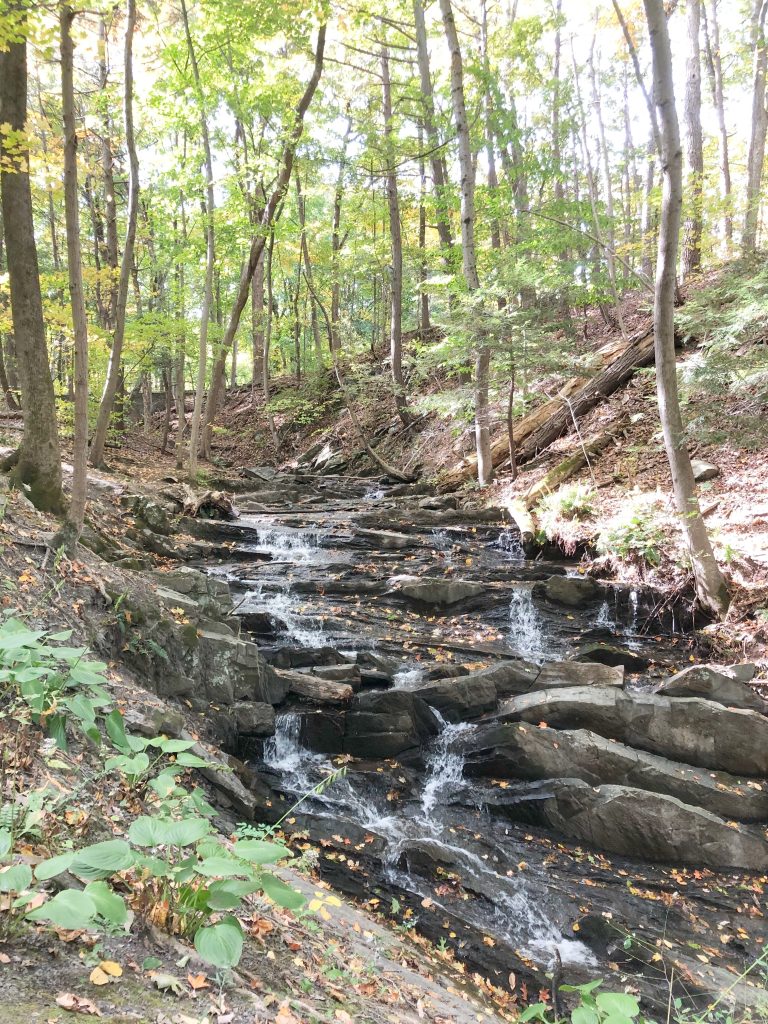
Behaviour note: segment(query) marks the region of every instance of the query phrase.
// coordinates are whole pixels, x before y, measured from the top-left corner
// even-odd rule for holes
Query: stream
[[[301,801],[281,825],[294,842],[316,847],[320,876],[406,930],[416,928],[492,984],[532,999],[552,984],[547,976],[559,961],[562,980],[574,985],[600,976],[637,994],[661,1013],[669,993],[667,953],[675,965],[679,994],[700,1002],[707,991],[730,982],[760,942],[761,915],[747,889],[737,894],[733,877],[626,859],[567,841],[528,814],[531,782],[521,803],[518,784],[468,770],[468,754],[483,720],[450,721],[436,710],[437,733],[400,757],[339,755],[329,739],[340,711],[292,697],[278,709],[274,737],[253,742],[242,752],[261,781],[288,806]],[[275,667],[351,681],[364,692],[413,692],[433,680],[519,657],[538,664],[570,658],[586,644],[609,642],[662,669],[688,660],[692,641],[677,629],[691,624],[670,608],[658,616],[656,595],[611,586],[579,608],[543,600],[536,586],[553,577],[580,577],[577,564],[561,559],[526,559],[514,528],[493,510],[457,511],[450,500],[417,496],[382,482],[266,472],[238,501],[239,520],[208,524],[208,536],[228,545],[233,556],[202,567],[230,584],[241,625]],[[428,606],[404,598],[399,588],[411,578],[481,584],[476,594],[446,607]],[[647,690],[652,672],[630,676],[631,686]],[[739,940],[725,946],[722,923]],[[334,772],[332,783],[315,788]]]

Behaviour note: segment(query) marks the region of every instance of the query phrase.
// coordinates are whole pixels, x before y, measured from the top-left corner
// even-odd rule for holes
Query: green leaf
[[[266,895],[281,907],[292,910],[297,910],[304,906],[306,899],[302,893],[292,888],[270,873],[265,873],[261,879],[262,888]]]
[[[598,994],[596,998],[596,1002],[598,1007],[602,1013],[613,1016],[613,1015],[631,1018],[639,1014],[640,1009],[638,1000],[633,996],[623,993],[607,992]]]
[[[8,829],[0,829],[0,857],[5,857],[10,851],[12,847],[12,835]]]
[[[107,759],[104,767],[108,770],[117,769],[127,776],[136,777],[140,775],[149,768],[150,761],[148,755],[141,751],[132,758],[125,755],[120,755]]]
[[[177,821],[168,818],[141,816],[134,821],[130,827],[128,833],[130,841],[139,846],[157,846],[166,845],[185,846],[196,842],[208,834],[210,830],[210,825],[204,818],[188,818]]]
[[[49,736],[55,740],[57,748],[64,751],[68,750],[66,731],[66,718],[62,715],[51,715],[46,722],[46,728]]]
[[[96,710],[93,702],[82,694],[78,694],[63,701],[64,706],[79,720],[90,725],[95,722]]]
[[[218,911],[231,910],[238,906],[243,898],[262,888],[257,881],[243,881],[232,879],[219,881],[214,881],[209,887],[207,904],[210,909]]]
[[[68,870],[72,862],[76,855],[74,850],[66,853],[47,859],[39,863],[35,869],[35,876],[37,880],[42,881],[48,880]]]
[[[98,915],[111,924],[122,927],[128,922],[128,909],[122,897],[117,894],[103,881],[95,881],[86,886],[84,892],[93,901]]]
[[[210,762],[196,755],[188,753],[179,753],[176,759],[176,764],[185,767],[195,768],[206,767],[210,767]]]
[[[572,1011],[571,1018],[572,1024],[599,1024],[599,1015],[590,1007],[580,1006]]]
[[[275,863],[279,861],[293,856],[292,852],[281,844],[254,839],[237,841],[233,849],[234,854],[252,863],[260,865]]]
[[[119,710],[115,709],[104,719],[107,735],[116,748],[124,752],[130,749],[128,745],[128,737],[125,728],[123,716]]]
[[[224,969],[236,966],[242,954],[243,942],[243,934],[239,922],[233,917],[227,917],[217,924],[199,929],[194,938],[194,945],[203,960],[216,967]]]
[[[156,746],[164,753],[169,754],[177,753],[189,750],[195,745],[195,740],[190,740],[172,739],[161,737],[155,737],[149,741],[149,745]]]
[[[26,864],[17,864],[9,867],[4,870],[0,871],[0,893],[21,892],[28,888],[32,880],[32,870],[30,866]]]
[[[517,1018],[519,1024],[525,1024],[525,1022],[533,1020],[546,1020],[547,1005],[543,1003],[530,1004]]]
[[[224,856],[207,857],[199,863],[196,868],[197,873],[206,877],[231,877],[250,874],[251,870],[250,866],[232,857]]]
[[[78,851],[70,867],[71,872],[81,878],[92,880],[106,877],[126,868],[132,864],[134,859],[133,854],[128,844],[124,840],[116,839],[95,844]]]
[[[43,905],[27,914],[28,919],[35,921],[49,921],[56,925],[70,930],[91,927],[97,912],[95,903],[84,891],[72,890],[64,890]]]

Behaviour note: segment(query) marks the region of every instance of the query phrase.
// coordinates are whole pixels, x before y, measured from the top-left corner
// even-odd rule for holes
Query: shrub
[[[666,532],[660,517],[660,511],[656,503],[643,503],[635,502],[619,513],[600,534],[598,541],[598,551],[614,558],[657,567],[661,562],[662,546]]]

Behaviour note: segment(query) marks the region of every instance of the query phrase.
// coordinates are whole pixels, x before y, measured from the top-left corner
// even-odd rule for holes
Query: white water
[[[519,534],[511,530],[503,530],[499,535],[493,546],[505,554],[510,560],[521,561],[525,558]]]
[[[534,602],[531,586],[519,584],[513,589],[509,609],[509,646],[521,657],[533,660],[542,660],[551,655],[552,651],[546,639],[540,614]]]
[[[445,722],[439,712],[433,709],[434,713],[441,722],[441,730],[426,761],[425,781],[421,801],[422,810],[425,820],[431,821],[432,811],[445,794],[458,792],[464,785],[463,773],[465,757],[453,749],[457,739],[472,731],[474,726],[468,723],[449,724]]]
[[[310,624],[297,607],[301,601],[301,595],[292,596],[288,582],[272,585],[281,588],[274,590],[266,590],[264,582],[258,581],[248,593],[238,611],[244,614],[251,612],[265,612],[273,615],[287,626],[287,638],[302,647],[321,647],[327,645],[329,637],[320,627]]]
[[[419,666],[414,668],[404,668],[397,672],[393,677],[393,689],[414,689],[420,686],[424,682],[425,670]]]
[[[616,625],[615,618],[608,601],[604,600],[601,605],[594,623],[595,627],[606,628],[613,630]]]
[[[382,499],[385,495],[385,491],[379,486],[372,486],[367,489],[363,495],[363,500],[367,502],[374,502]]]
[[[320,555],[320,534],[319,530],[307,529],[276,528],[272,527],[264,528],[258,527],[253,531],[256,535],[256,540],[250,542],[249,547],[256,552],[271,555],[273,559],[280,561],[288,560],[299,563],[304,563],[317,560]]]

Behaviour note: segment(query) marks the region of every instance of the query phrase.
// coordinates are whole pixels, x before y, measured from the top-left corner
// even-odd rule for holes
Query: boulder
[[[614,687],[565,687],[534,692],[509,699],[501,706],[498,717],[500,721],[522,720],[535,724],[542,722],[559,729],[585,728],[635,747],[695,766],[751,776],[768,775],[768,719],[756,711],[729,708],[701,698],[682,698],[651,694],[631,694]]]
[[[473,685],[477,683],[491,683],[495,689],[497,697],[501,698],[528,692],[536,685],[540,670],[538,665],[521,659],[511,659],[496,663],[478,671],[464,674],[464,680]],[[447,673],[444,678],[451,678]]]
[[[167,572],[156,571],[151,575],[161,590],[182,595],[196,602],[201,612],[213,618],[230,616],[233,611],[233,602],[229,586],[227,582],[192,568],[184,567]]]
[[[355,696],[346,715],[344,743],[344,751],[357,757],[378,758],[396,757],[406,751],[419,747],[440,731],[439,719],[423,700],[408,691],[391,690],[384,692],[366,692]]]
[[[720,471],[719,467],[704,460],[696,459],[691,459],[691,465],[695,482],[704,482],[715,478],[720,475]]]
[[[400,593],[412,600],[424,604],[440,606],[449,606],[474,597],[480,596],[486,592],[485,587],[481,584],[469,581],[422,577],[411,581],[404,582],[399,586]]]
[[[716,870],[731,868],[760,872],[768,870],[768,844],[759,831],[748,826],[736,826],[704,809],[689,805],[674,797],[625,786],[605,785],[594,787],[574,778],[553,782],[550,795],[544,799],[537,793],[537,803],[547,824],[570,839],[621,855],[644,859],[709,867]]]
[[[275,714],[273,705],[264,702],[248,701],[237,701],[229,709],[229,713],[238,736],[254,736],[265,737],[273,735],[275,731]]]
[[[348,683],[354,689],[359,689],[361,681],[361,671],[357,664],[353,663],[348,664],[325,666],[317,666],[312,671],[313,675],[322,679]]]
[[[533,727],[525,722],[480,726],[466,739],[466,776],[534,780],[574,777],[593,786],[606,783],[632,787],[675,797],[687,804],[698,806],[724,818],[748,822],[768,821],[768,784],[745,784],[732,775],[693,768],[603,737],[588,730],[563,731],[550,728]]]
[[[168,536],[175,531],[170,518],[169,512],[159,503],[143,496],[136,496],[132,503],[132,510],[138,525],[142,528],[146,527],[154,533]]]
[[[197,634],[198,641],[194,666],[196,677],[201,681],[207,700],[220,705],[231,705],[237,700],[261,701],[271,704],[280,704],[285,698],[290,686],[262,658],[255,644],[232,637],[200,630]],[[199,700],[199,695],[195,692],[195,698]]]
[[[269,611],[255,611],[251,612],[240,613],[239,617],[242,628],[248,632],[273,641],[288,631],[287,623]]]
[[[733,666],[706,665],[692,665],[661,682],[654,690],[655,693],[679,697],[702,697],[730,707],[756,710],[768,714],[768,704],[748,683],[744,677],[754,675],[755,669],[754,665]]]
[[[624,666],[613,666],[597,663],[571,661],[547,662],[542,666],[536,682],[537,689],[577,686],[609,686],[622,687],[624,679]]]
[[[609,643],[595,642],[581,645],[574,660],[596,663],[611,666],[621,666],[630,673],[637,673],[645,671],[649,666],[649,660],[628,649]]]
[[[496,688],[492,680],[477,673],[454,679],[440,680],[411,691],[432,707],[437,709],[446,721],[453,723],[475,718],[495,708],[498,700]]]
[[[288,692],[319,704],[345,704],[350,701],[354,693],[353,688],[349,684],[329,679],[322,678],[313,674],[286,670],[274,670],[279,679],[288,686]]]
[[[603,589],[597,582],[589,577],[574,577],[554,575],[542,582],[534,585],[533,590],[534,596],[544,596],[548,601],[573,607],[580,607],[590,603],[602,595]]]
[[[389,531],[362,528],[355,531],[355,538],[364,542],[365,546],[378,550],[399,550],[419,545],[418,538],[407,534]]]

